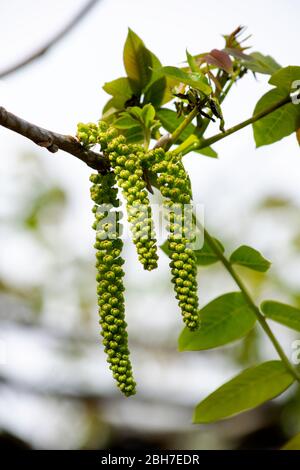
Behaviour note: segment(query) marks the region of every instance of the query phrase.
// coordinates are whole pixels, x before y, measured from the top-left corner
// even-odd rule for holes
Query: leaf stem
[[[196,116],[199,110],[195,107],[185,118],[172,134],[170,138],[165,147],[165,151],[169,150],[172,145],[176,142],[181,134],[192,121]]]
[[[224,255],[220,248],[211,235],[204,229],[204,236],[206,240],[210,247],[216,255],[239,288],[243,295],[246,301],[252,310],[256,317],[260,325],[269,338],[278,354],[284,364],[286,368],[300,384],[300,375],[298,372],[290,362],[287,356],[276,338],[258,307],[255,303],[243,282],[232,266],[228,259]],[[203,228],[197,221],[196,223],[200,230],[203,230]]]
[[[259,113],[257,113],[250,118],[228,129],[224,132],[219,133],[209,138],[205,139],[200,139],[196,140],[188,147],[182,152],[182,156],[194,150],[201,149],[207,147],[224,138],[230,135],[259,120],[275,111],[281,107],[291,102],[291,98],[289,94],[286,97],[269,107]]]

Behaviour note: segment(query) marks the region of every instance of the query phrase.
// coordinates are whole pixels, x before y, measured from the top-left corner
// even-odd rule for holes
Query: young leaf
[[[245,64],[247,68],[255,72],[263,74],[272,75],[277,70],[281,68],[281,67],[272,57],[268,55],[264,55],[259,52],[254,52],[250,54],[249,55],[249,62],[247,59]]]
[[[166,108],[162,108],[157,110],[156,114],[165,130],[166,130],[170,133],[174,132],[174,131],[184,120],[184,116],[178,116],[176,112],[172,110]],[[184,140],[196,131],[196,128],[191,122],[181,134],[177,142],[181,142]]]
[[[194,146],[198,146],[199,142],[199,138],[194,134],[191,134],[188,138],[179,145],[177,149],[178,152],[185,152],[187,148],[190,151],[194,151],[198,153],[214,158],[218,158],[218,154],[211,148],[213,147],[207,147],[199,149],[197,148],[194,150],[193,149]]]
[[[183,116],[178,117],[176,112],[166,108],[162,108],[158,110],[157,109],[156,114],[165,130],[171,133],[183,122],[184,118]],[[190,136],[197,133],[196,128],[191,122],[182,133],[178,139],[176,143],[181,143],[185,140]],[[211,147],[207,147],[196,151],[202,154],[213,158],[217,158],[217,154]]]
[[[151,79],[147,86],[145,90],[144,99],[144,103],[151,103],[153,106],[158,107],[162,105],[167,86],[167,82],[166,78],[161,71],[162,65],[156,55],[149,51],[151,58]]]
[[[292,103],[288,103],[275,111],[253,123],[253,129],[255,142],[257,147],[274,143],[289,135],[298,129],[300,118],[300,106],[295,105]],[[277,88],[269,91],[259,100],[255,107],[254,114],[258,113],[273,105],[286,97],[288,93],[286,89],[282,88]]]
[[[149,82],[151,78],[152,71],[151,70],[152,64],[152,60],[150,51],[146,48],[142,40],[129,28],[128,33],[124,47],[123,56],[124,63],[125,69],[130,80],[133,91],[141,92]]]
[[[227,52],[216,49],[211,50],[205,57],[205,59],[208,64],[214,65],[224,70],[229,74],[233,72],[233,65],[231,60],[230,57]]]
[[[243,295],[239,292],[233,292],[221,296],[212,301],[200,310],[200,328],[193,332],[186,328],[182,332],[179,338],[179,351],[187,351],[204,350],[218,347],[224,345],[241,338],[247,334],[253,327],[256,321],[256,318],[249,306],[246,302]]]
[[[112,98],[107,101],[102,110],[102,114],[101,119],[106,121],[109,122],[114,119],[114,114],[119,110],[118,103],[116,103],[114,98]]]
[[[204,236],[204,242],[202,248],[199,250],[195,250],[196,260],[197,265],[203,266],[207,266],[215,263],[219,261],[219,259],[215,253],[212,251]],[[224,252],[224,247],[221,243],[220,241],[215,238],[214,240],[218,245],[221,251]]]
[[[279,88],[285,89],[289,93],[294,90],[293,89],[293,82],[298,81],[299,83],[300,79],[300,66],[287,66],[289,67],[282,68],[276,71],[271,77],[269,81],[269,83]]]
[[[296,435],[287,442],[281,449],[282,450],[300,450],[300,433],[299,433]]]
[[[150,128],[153,121],[154,121],[155,117],[155,111],[154,107],[150,104],[146,104],[142,109],[142,112],[141,117],[143,121],[146,128]]]
[[[128,113],[123,113],[123,115],[114,121],[114,127],[116,127],[118,129],[128,129],[137,127],[141,127],[140,123],[135,119]]]
[[[186,48],[186,55],[188,64],[192,72],[197,73],[199,73],[200,70],[198,65],[197,64],[195,57],[190,54]]]
[[[277,322],[295,330],[300,332],[300,310],[292,306],[282,303],[275,301],[264,301],[261,305],[261,309],[265,316]]]
[[[168,246],[168,242],[166,239],[165,241],[161,246],[160,244],[160,248],[168,257],[170,253]]]
[[[206,95],[209,95],[212,91],[205,76],[200,73],[188,73],[176,67],[171,66],[167,66],[162,68],[162,70],[165,75],[174,79],[179,83],[184,83],[182,84],[188,85],[200,91]]]
[[[134,144],[138,143],[142,143],[144,140],[144,132],[141,126],[136,126],[138,127],[134,127],[127,129],[126,129],[121,133],[125,136],[127,143],[134,143]]]
[[[243,245],[238,248],[232,253],[230,257],[230,261],[232,264],[236,264],[244,266],[256,271],[262,272],[266,272],[269,268],[271,264],[268,260],[263,257],[260,252],[249,246]]]
[[[119,109],[123,108],[126,101],[132,97],[132,90],[129,81],[127,77],[121,77],[110,82],[105,83],[103,87],[104,91],[113,96],[114,100],[114,105]]]
[[[153,106],[158,107],[163,103],[163,101],[165,94],[167,83],[166,79],[163,75],[155,81],[149,86],[145,92],[144,99],[144,103],[151,103]]]
[[[178,80],[173,77],[169,76],[165,76],[166,82],[166,86],[162,100],[161,106],[169,102],[174,99],[174,93],[173,95],[174,86],[175,88],[178,84]],[[163,68],[159,69],[162,70],[162,69]]]
[[[294,382],[294,378],[286,369],[281,361],[272,360],[247,369],[228,382],[223,385],[201,402],[197,406],[194,413],[194,423],[208,423],[213,422],[230,417],[239,413],[256,407],[269,400],[274,398],[282,393]]]

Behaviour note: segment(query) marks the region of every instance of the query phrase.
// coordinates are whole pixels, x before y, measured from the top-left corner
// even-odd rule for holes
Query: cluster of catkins
[[[97,231],[95,246],[96,250],[97,288],[100,322],[102,329],[103,342],[111,369],[121,391],[127,396],[135,394],[135,384],[132,374],[132,369],[129,357],[128,340],[126,329],[123,280],[124,272],[122,268],[124,261],[121,256],[123,243],[120,237],[120,228],[119,219],[121,214],[117,211],[113,212],[113,208],[118,208],[120,204],[115,186],[115,175],[110,172],[104,175],[92,174],[89,180],[93,183],[91,187],[91,197],[94,202],[93,211],[95,215],[95,221],[92,227]]]
[[[147,271],[157,267],[157,250],[150,203],[143,177],[145,168],[156,175],[157,186],[164,198],[164,204],[167,214],[169,236],[168,243],[172,280],[183,319],[188,328],[195,330],[199,325],[195,255],[190,244],[194,241],[195,233],[192,220],[191,191],[189,179],[179,157],[160,148],[147,151],[140,145],[127,143],[125,137],[114,128],[101,121],[99,123],[79,124],[77,135],[84,146],[100,144],[101,150],[109,159],[112,170],[105,174],[92,174],[91,179],[92,183],[91,196],[96,205],[94,206],[95,220],[94,227],[97,231],[95,247],[97,251],[97,276],[100,313],[103,341],[113,375],[123,393],[128,396],[135,393],[135,383],[133,379],[128,349],[126,327],[124,316],[123,276],[121,252],[120,225],[116,209],[119,205],[117,185],[121,189],[126,202],[128,219],[140,262]]]

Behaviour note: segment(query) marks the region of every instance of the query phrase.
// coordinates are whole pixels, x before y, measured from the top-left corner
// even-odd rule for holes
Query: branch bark
[[[76,157],[85,163],[90,167],[101,172],[105,172],[109,170],[110,166],[108,159],[101,154],[86,148],[82,146],[76,138],[72,136],[60,134],[35,125],[9,112],[4,108],[0,106],[0,125],[9,129],[29,139],[38,145],[45,148],[51,153],[55,153],[59,150],[62,150]]]
[[[56,34],[50,39],[41,47],[20,61],[4,70],[0,71],[0,79],[5,77],[17,71],[27,65],[38,59],[42,56],[51,48],[73,29],[83,18],[95,5],[99,0],[89,0],[78,12],[67,25],[64,26],[63,29]]]

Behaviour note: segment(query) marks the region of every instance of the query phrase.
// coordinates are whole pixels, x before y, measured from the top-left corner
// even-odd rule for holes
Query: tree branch
[[[1,71],[0,72],[0,79],[5,77],[17,71],[23,67],[38,59],[42,56],[52,47],[58,42],[74,28],[86,15],[99,0],[89,0],[79,11],[72,19],[68,24],[64,26],[62,30],[60,31],[50,39],[41,47],[31,54],[23,59],[19,62]]]
[[[106,172],[110,167],[108,159],[101,154],[85,148],[80,143],[75,137],[61,134],[45,129],[29,122],[9,112],[4,108],[0,106],[0,125],[9,129],[29,139],[38,145],[45,148],[52,153],[62,150],[76,157],[87,164],[90,167],[101,172]]]

